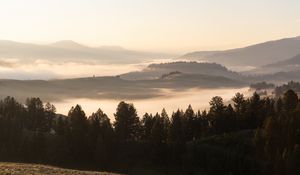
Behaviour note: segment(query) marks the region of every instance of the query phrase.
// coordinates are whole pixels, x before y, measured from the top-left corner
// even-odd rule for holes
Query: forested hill
[[[177,71],[182,73],[191,74],[199,74],[211,76],[220,76],[232,79],[242,79],[240,75],[237,73],[229,70],[225,67],[219,64],[213,63],[190,62],[169,62],[171,63],[151,64],[147,67],[141,71],[127,73],[120,76],[124,79],[135,80],[156,79],[160,78],[162,75]]]
[[[289,175],[299,175],[300,151],[299,147],[300,141],[299,133],[300,127],[300,104],[297,94],[291,90],[287,90],[281,98],[274,99],[270,98],[261,98],[256,92],[249,98],[245,98],[242,94],[238,93],[232,98],[233,104],[226,105],[221,97],[216,96],[211,99],[209,111],[196,111],[190,106],[184,111],[179,109],[168,115],[164,109],[160,113],[152,114],[146,113],[142,116],[137,115],[137,110],[133,105],[123,101],[118,104],[114,116],[116,120],[112,123],[101,107],[90,116],[87,116],[79,104],[71,108],[67,117],[56,117],[55,107],[49,103],[45,104],[38,98],[27,98],[25,105],[18,102],[12,97],[8,97],[0,101],[0,161],[10,161],[52,164],[67,167],[89,170],[99,170],[113,172],[119,172],[127,174],[178,174],[237,175],[264,175],[268,174]]]

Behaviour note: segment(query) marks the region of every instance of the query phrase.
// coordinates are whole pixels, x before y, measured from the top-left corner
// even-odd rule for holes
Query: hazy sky
[[[0,0],[0,39],[14,40],[16,41],[46,43],[53,42],[59,40],[69,39],[89,45],[93,46],[106,45],[118,45],[132,49],[183,52],[194,50],[215,49],[222,49],[242,46],[263,41],[287,37],[291,37],[300,35],[300,0],[104,0]]]

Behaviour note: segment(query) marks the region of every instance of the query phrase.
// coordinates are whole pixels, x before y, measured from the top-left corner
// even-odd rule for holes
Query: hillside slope
[[[245,73],[260,74],[270,74],[280,72],[281,72],[300,71],[300,54],[297,55],[289,59],[282,61],[281,61],[271,64],[266,65],[250,71]]]
[[[222,64],[226,66],[252,66],[256,67],[268,64],[272,64],[272,63],[285,60],[297,55],[300,54],[300,37],[296,37],[292,38],[289,38],[271,41],[266,42],[242,48],[220,51],[198,51],[186,54],[180,57],[181,59],[196,60],[207,61],[214,62]]]

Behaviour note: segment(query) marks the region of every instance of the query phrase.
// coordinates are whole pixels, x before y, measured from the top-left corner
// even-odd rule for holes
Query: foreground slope
[[[0,163],[0,174],[11,175],[21,175],[25,174],[36,175],[54,175],[58,174],[71,175],[117,175],[117,174],[105,172],[94,172],[82,171],[67,169],[59,168],[51,166],[42,165],[36,164],[32,164],[14,163]]]

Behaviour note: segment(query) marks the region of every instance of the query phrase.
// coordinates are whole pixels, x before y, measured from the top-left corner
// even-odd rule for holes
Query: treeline
[[[255,92],[250,98],[245,98],[242,94],[238,93],[232,98],[233,104],[225,105],[222,98],[217,96],[212,98],[209,111],[196,111],[190,106],[184,111],[179,109],[170,115],[163,109],[161,113],[151,114],[146,113],[144,116],[138,117],[136,109],[132,103],[120,102],[114,115],[115,119],[112,123],[108,116],[100,109],[88,117],[79,104],[71,108],[67,116],[57,115],[54,106],[49,103],[44,104],[39,98],[29,98],[24,105],[18,102],[13,97],[8,97],[0,102],[0,160],[5,161],[34,162],[88,169],[96,169],[110,171],[115,171],[132,174],[217,174],[246,174],[253,175],[257,174],[284,175],[299,174],[300,152],[300,103],[297,95],[293,90],[288,90],[283,97],[278,99],[262,98]]]
[[[275,95],[278,97],[283,95],[286,91],[290,89],[296,92],[300,92],[300,84],[299,82],[291,81],[286,84],[280,85],[282,86],[277,86],[274,91]]]
[[[275,85],[271,83],[268,83],[264,81],[262,82],[254,83],[250,84],[250,88],[256,90],[261,90],[274,89],[275,87]]]

